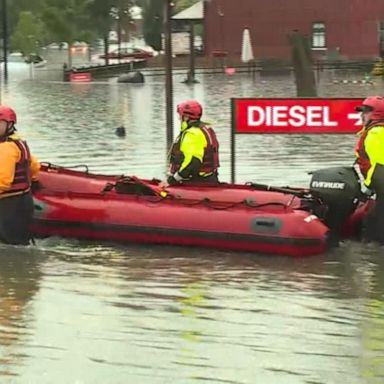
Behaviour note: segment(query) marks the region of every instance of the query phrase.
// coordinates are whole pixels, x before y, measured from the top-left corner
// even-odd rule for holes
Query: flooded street
[[[384,382],[384,261],[382,249],[348,241],[326,255],[299,260],[289,258],[176,247],[100,244],[52,238],[37,241],[37,245],[25,248],[0,245],[0,383],[54,384],[135,383],[145,384],[234,383],[376,384]],[[87,84],[69,84],[46,73],[36,74],[36,80],[30,80],[28,73],[11,74],[9,84],[1,88],[1,101],[17,109],[19,129],[40,161],[67,166],[86,164],[94,172],[164,178],[166,166],[165,104],[164,77],[147,75],[145,84],[119,84],[113,79]],[[252,181],[277,185],[308,186],[308,171],[330,166],[352,164],[354,135],[244,135],[237,138],[236,178],[238,182]],[[205,119],[214,123],[221,146],[220,180],[230,181],[230,97],[295,97],[294,79],[286,76],[253,79],[245,74],[232,76],[198,74],[200,83],[192,87],[182,84],[183,74],[174,77],[174,105],[186,98],[198,98],[205,107]],[[332,74],[322,74],[319,91],[319,97],[359,97],[383,93],[383,85],[376,79],[374,85],[334,84]],[[117,137],[114,132],[119,125],[126,126],[126,138]]]

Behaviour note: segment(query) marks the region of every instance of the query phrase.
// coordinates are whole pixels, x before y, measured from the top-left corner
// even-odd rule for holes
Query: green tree
[[[116,6],[118,18],[119,18],[118,26],[118,33],[121,33],[122,28],[127,34],[127,32],[129,33],[130,24],[132,20],[130,9],[136,4],[134,0],[129,1],[125,0],[117,0]]]
[[[27,11],[19,13],[19,18],[16,27],[15,31],[11,38],[11,45],[13,50],[18,50],[22,52],[25,56],[30,54],[36,51],[41,41],[43,40],[45,27],[41,20],[32,14],[32,12]]]
[[[95,31],[98,36],[102,36],[104,41],[104,46],[105,62],[107,66],[109,61],[107,54],[109,50],[109,32],[111,29],[113,21],[111,11],[113,15],[113,9],[116,4],[114,0],[93,0],[87,4],[87,8]]]
[[[39,17],[40,13],[39,11],[44,7],[43,2],[46,0],[7,0],[6,3],[7,9],[3,10],[2,7],[5,3],[1,2],[0,13],[2,15],[5,10],[7,15],[8,27],[8,35],[11,36],[14,32],[21,12],[25,12],[29,11],[33,13],[37,17]],[[2,38],[3,31],[0,27],[0,35]]]
[[[87,28],[89,17],[88,12],[88,6],[91,0],[45,0],[45,5],[42,11],[43,20],[47,26],[53,41],[65,41],[70,44],[76,40],[88,40],[92,37],[92,33],[88,27]]]
[[[117,28],[118,18],[123,25],[127,24],[131,21],[129,9],[135,4],[135,0],[88,0],[87,4],[88,22],[87,27],[95,32],[97,36],[105,37],[112,28]]]
[[[90,41],[97,37],[103,37],[107,38],[109,30],[116,27],[117,21],[110,12],[114,9],[117,11],[121,25],[129,25],[130,19],[129,8],[137,3],[135,0],[7,0],[8,30],[10,35],[14,34],[21,12],[32,12],[36,20],[39,20],[39,27],[45,25],[46,34],[50,41],[65,41],[70,44],[76,40]],[[1,8],[2,2],[0,2],[0,12],[4,12]],[[0,37],[2,32],[0,27]]]
[[[143,32],[144,38],[147,44],[156,50],[161,50],[162,44],[161,38],[163,27],[163,20],[164,0],[145,0],[142,2],[143,14]]]

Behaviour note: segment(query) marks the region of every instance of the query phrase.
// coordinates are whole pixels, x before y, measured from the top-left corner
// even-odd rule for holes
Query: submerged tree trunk
[[[109,35],[108,32],[105,36],[104,34],[104,49],[105,61],[105,65],[109,65],[109,55],[108,57],[109,49]]]
[[[290,34],[288,38],[291,47],[292,55],[292,59],[294,70],[297,94],[298,97],[317,97],[317,92],[315,76],[313,66],[313,62],[310,45],[309,41],[307,37],[295,31],[294,33]]]

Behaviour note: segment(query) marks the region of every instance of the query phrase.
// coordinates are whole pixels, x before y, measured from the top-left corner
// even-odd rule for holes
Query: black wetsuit
[[[30,229],[32,223],[34,206],[33,201],[32,194],[29,190],[29,192],[19,195],[2,198],[0,200],[0,241],[1,241],[7,244],[20,245],[26,245],[30,244],[32,237]]]

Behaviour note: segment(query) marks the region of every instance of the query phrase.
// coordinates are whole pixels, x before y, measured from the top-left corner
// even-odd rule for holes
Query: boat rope
[[[196,206],[201,205],[216,210],[225,210],[241,206],[254,209],[270,207],[281,207],[287,210],[291,209],[296,198],[301,198],[301,206],[297,208],[309,212],[313,212],[319,209],[319,207],[324,205],[321,200],[304,189],[297,189],[286,187],[272,187],[267,185],[251,183],[245,183],[252,189],[283,193],[290,196],[287,202],[273,201],[258,203],[252,198],[247,198],[237,201],[220,201],[205,197],[198,199],[189,198],[166,191],[164,191],[155,184],[141,179],[134,176],[126,176],[122,175],[117,177],[116,182],[107,182],[99,194],[103,195],[114,190],[118,194],[135,196],[151,204],[156,204],[164,202],[164,200],[170,201],[174,201],[185,206]],[[57,166],[48,162],[42,162],[41,164],[52,170],[68,169],[70,167],[65,167]],[[71,168],[77,168],[84,167],[88,174],[88,167],[85,165],[76,165]]]
[[[141,198],[146,198],[148,203],[155,204],[163,202],[166,198],[169,201],[173,200],[185,206],[193,206],[202,205],[217,210],[224,210],[236,207],[241,206],[257,209],[273,206],[277,207],[278,206],[286,209],[290,209],[298,193],[303,194],[304,190],[283,189],[287,195],[291,191],[295,192],[287,202],[271,201],[258,204],[251,198],[246,198],[242,200],[231,202],[213,200],[207,197],[199,199],[186,198],[176,194],[168,193],[166,190],[164,194],[160,193],[163,192],[158,187],[136,177],[126,176],[122,176],[114,183],[107,183],[103,189],[102,193],[108,192],[115,189],[116,193],[121,194],[135,195]]]
[[[172,200],[182,205],[190,207],[195,206],[202,205],[209,208],[216,210],[225,210],[241,206],[244,206],[250,208],[258,209],[270,206],[275,206],[282,207],[286,209],[290,209],[290,205],[282,202],[269,202],[258,204],[252,199],[245,199],[235,202],[229,202],[213,200],[206,197],[201,199],[190,199],[168,194],[168,195],[164,197],[160,196],[156,196],[156,200],[154,196],[142,195],[139,197],[144,198],[149,202],[157,204],[165,200],[172,201]]]
[[[61,169],[65,170],[70,169],[76,169],[83,168],[85,169],[84,173],[89,173],[89,169],[87,165],[83,164],[80,164],[71,166],[67,166],[65,167],[56,165],[49,162],[40,162],[40,166],[41,165],[45,167],[49,170],[59,170]]]

